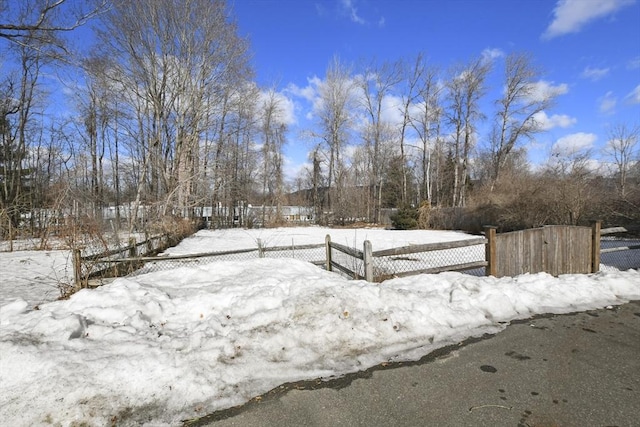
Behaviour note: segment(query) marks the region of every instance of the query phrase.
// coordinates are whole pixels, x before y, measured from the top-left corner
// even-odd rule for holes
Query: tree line
[[[477,216],[508,228],[539,225],[546,222],[577,223],[596,213],[590,211],[598,195],[614,198],[603,215],[637,221],[639,206],[638,124],[621,124],[611,128],[606,153],[613,170],[603,174],[591,168],[589,152],[556,152],[544,166],[533,169],[526,161],[526,145],[546,130],[545,117],[560,92],[540,85],[544,75],[527,53],[511,53],[504,60],[501,96],[487,109],[488,77],[496,64],[482,56],[443,68],[430,63],[423,54],[388,62],[369,61],[351,65],[333,57],[317,89],[313,127],[298,135],[290,135],[286,97],[278,88],[257,86],[250,60],[250,42],[240,36],[229,5],[223,0],[176,0],[102,1],[28,0],[18,5],[0,0],[0,36],[13,66],[5,66],[0,81],[0,212],[3,234],[22,226],[41,233],[52,220],[51,213],[101,222],[105,206],[127,206],[126,212],[116,208],[116,226],[136,227],[143,212],[146,221],[157,221],[166,216],[194,217],[202,207],[210,207],[213,226],[235,225],[248,204],[275,207],[275,217],[262,210],[261,224],[282,222],[282,207],[291,204],[313,207],[314,217],[320,223],[381,222],[385,208],[416,209],[427,200],[436,226],[437,213],[475,210]],[[302,140],[310,146],[308,164],[291,183],[285,178],[284,145]],[[67,112],[56,111],[55,99],[47,94],[44,82],[53,72],[65,73],[74,108]],[[64,34],[82,28],[88,31],[87,22],[94,23],[96,43],[87,54],[77,55],[64,40]]]
[[[330,62],[324,79],[318,86],[318,106],[315,110],[316,128],[308,135],[316,144],[310,155],[309,166],[300,174],[298,188],[310,188],[316,216],[325,222],[342,223],[357,220],[379,223],[384,208],[400,208],[403,225],[480,230],[487,224],[495,224],[503,231],[551,224],[580,224],[596,218],[616,223],[640,221],[640,154],[638,150],[639,124],[613,124],[607,131],[608,142],[600,154],[601,164],[594,163],[592,150],[554,144],[548,159],[538,166],[527,162],[527,147],[549,128],[549,111],[563,89],[544,82],[543,73],[529,54],[516,52],[506,56],[503,64],[500,96],[487,107],[488,77],[495,63],[482,55],[444,69],[431,64],[419,53],[415,58],[381,63],[372,61],[356,68],[335,58]]]

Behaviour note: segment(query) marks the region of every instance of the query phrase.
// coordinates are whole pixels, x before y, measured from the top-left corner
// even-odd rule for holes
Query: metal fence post
[[[364,268],[365,280],[369,282],[374,282],[373,271],[372,246],[370,240],[365,240],[363,246],[363,254]]]
[[[593,222],[592,227],[592,242],[591,265],[591,272],[596,274],[599,270],[601,245],[601,221],[598,220]]]
[[[485,247],[485,255],[487,263],[488,263],[485,269],[485,276],[497,276],[496,248],[496,226],[484,226],[485,237],[486,237],[488,241]]]
[[[325,238],[326,256],[326,258],[325,267],[327,271],[332,271],[331,261],[331,248],[330,243],[331,245],[331,239],[329,234],[327,234]]]

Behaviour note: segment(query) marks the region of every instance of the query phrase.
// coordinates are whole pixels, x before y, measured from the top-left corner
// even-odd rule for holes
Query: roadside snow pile
[[[183,420],[239,404],[286,382],[343,375],[391,360],[414,360],[436,349],[472,336],[498,332],[506,326],[504,322],[541,313],[562,313],[604,307],[640,298],[640,271],[606,272],[593,275],[568,275],[555,278],[544,273],[511,278],[474,277],[456,273],[417,276],[387,281],[383,285],[348,280],[304,262],[288,259],[261,259],[242,262],[222,262],[143,275],[130,279],[120,279],[95,290],[83,290],[67,300],[43,304],[33,312],[21,298],[0,308],[0,417],[6,425],[21,426],[48,424],[125,425],[139,423],[178,425]]]

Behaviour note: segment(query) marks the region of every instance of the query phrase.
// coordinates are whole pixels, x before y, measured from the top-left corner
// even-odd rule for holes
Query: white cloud
[[[277,105],[276,119],[281,123],[289,126],[297,123],[297,119],[295,113],[295,108],[294,103],[291,99],[281,92],[263,91],[260,94],[260,106],[268,103],[272,95]]]
[[[544,80],[540,80],[540,81],[530,84],[530,89],[529,98],[534,101],[541,101],[550,97],[553,97],[568,93],[568,85],[563,83],[556,86],[554,86],[553,82],[548,82]]]
[[[552,150],[552,154],[555,156],[572,156],[581,152],[585,152],[593,147],[597,138],[596,134],[579,132],[580,133],[571,134],[558,139],[553,145]]]
[[[386,23],[386,18],[371,10],[371,6],[367,0],[362,1],[358,0],[337,0],[338,6],[338,12],[341,18],[346,17],[353,23],[364,26],[376,26],[379,28],[385,27]],[[365,9],[365,13],[362,13],[356,5],[357,4]]]
[[[285,178],[288,182],[293,182],[302,175],[304,170],[312,167],[307,161],[298,162],[290,157],[285,155],[283,158],[283,167]],[[295,187],[293,190],[297,190]]]
[[[315,113],[321,109],[322,105],[322,99],[320,96],[320,90],[324,84],[323,80],[316,76],[307,79],[308,85],[302,88],[292,83],[287,86],[284,92],[305,100],[311,104],[311,108],[306,111],[305,118],[308,120],[312,120]]]
[[[401,124],[403,120],[403,115],[402,110],[403,106],[403,102],[402,98],[397,96],[388,95],[383,98],[382,102],[382,106],[381,117],[383,121],[395,126]]]
[[[292,83],[289,84],[285,90],[285,92],[289,93],[297,97],[303,98],[311,102],[319,95],[317,89],[321,83],[321,80],[317,76],[313,76],[315,77],[308,79],[308,85],[302,88]]]
[[[640,68],[640,56],[639,56],[630,60],[627,65],[627,68],[632,70]]]
[[[506,54],[503,51],[497,48],[487,48],[482,51],[481,55],[484,61],[489,62],[500,57],[502,57]]]
[[[316,3],[314,4],[316,11],[316,12],[318,15],[319,16],[323,16],[327,13],[326,12],[324,5],[320,3]]]
[[[603,162],[597,159],[585,159],[583,165],[585,168],[593,173],[597,173],[602,172],[604,168],[605,170],[607,169],[603,167]]]
[[[635,89],[630,92],[625,98],[626,99],[632,104],[640,104],[640,85],[639,85],[635,87]]]
[[[295,112],[295,106],[292,100],[281,93],[277,93],[277,97],[280,103],[281,111],[281,120],[287,125],[293,125],[297,123],[297,118]]]
[[[343,9],[347,12],[351,21],[358,24],[363,25],[367,23],[366,20],[359,16],[357,9],[354,5],[352,0],[341,0],[341,4]]]
[[[322,92],[325,90],[326,80],[325,80],[315,76],[308,80],[308,86],[301,88],[294,84],[290,84],[285,90],[286,93],[305,99],[311,106],[305,115],[306,119],[311,120],[324,108],[324,101],[322,97]],[[351,95],[355,97],[361,96],[358,87],[354,81],[355,77],[349,80],[343,87],[347,88],[351,91]]]
[[[604,77],[609,73],[610,69],[608,68],[592,68],[588,66],[587,66],[581,74],[581,77],[589,79],[593,81],[595,81],[599,80]]]
[[[549,39],[566,34],[579,32],[583,26],[594,20],[610,15],[626,6],[633,4],[635,0],[558,0],[554,10],[554,19],[542,35],[542,39]]]
[[[536,113],[533,118],[543,131],[544,131],[559,127],[560,128],[566,128],[574,125],[578,120],[567,115],[559,115],[555,114],[551,116],[548,116],[545,111],[541,111]]]
[[[611,114],[615,112],[615,108],[617,104],[617,98],[613,94],[613,92],[609,91],[604,96],[599,99],[599,104],[600,102],[599,108],[600,112],[604,114]]]

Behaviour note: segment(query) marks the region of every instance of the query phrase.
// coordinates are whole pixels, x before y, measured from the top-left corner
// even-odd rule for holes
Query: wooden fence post
[[[134,237],[130,237],[129,240],[129,257],[133,258],[136,257],[137,253],[136,252],[136,240]]]
[[[259,237],[257,240],[258,250],[258,254],[259,258],[263,258],[264,256],[264,249],[262,241]]]
[[[331,249],[330,242],[331,244],[331,239],[329,234],[327,234],[325,238],[326,255],[325,268],[328,271],[332,271],[331,261]]]
[[[374,282],[373,272],[372,251],[372,246],[370,240],[365,240],[363,246],[363,252],[364,270],[365,280],[369,282]]]
[[[488,264],[485,269],[485,276],[497,276],[496,249],[496,226],[484,226],[485,236],[488,241],[485,247],[485,254],[486,260]]]
[[[73,250],[73,259],[72,257],[74,272],[74,282],[76,291],[80,290],[82,286],[82,270],[81,272],[82,266],[81,251],[78,247]]]
[[[598,220],[593,222],[592,227],[592,241],[591,264],[591,272],[596,274],[599,270],[601,244],[600,240],[601,236],[601,221]]]

